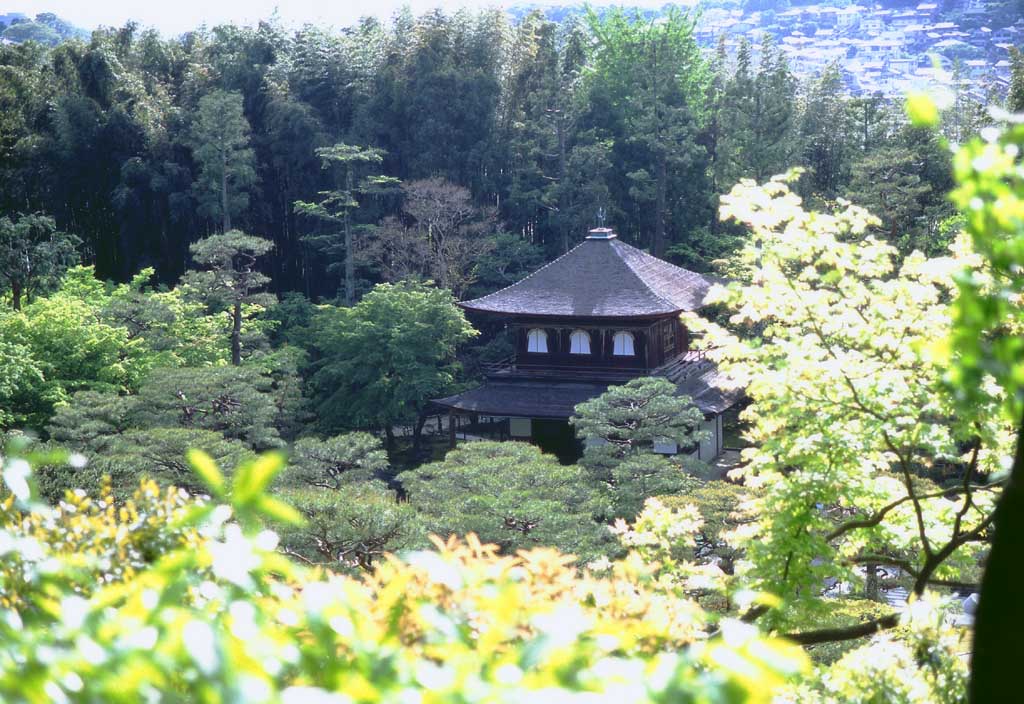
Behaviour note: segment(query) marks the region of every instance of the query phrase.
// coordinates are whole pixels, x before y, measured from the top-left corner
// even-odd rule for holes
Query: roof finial
[[[598,208],[597,213],[597,219],[598,225],[590,230],[586,239],[591,240],[597,239],[602,240],[616,239],[616,235],[611,228],[605,227],[605,222],[606,212],[604,206]]]

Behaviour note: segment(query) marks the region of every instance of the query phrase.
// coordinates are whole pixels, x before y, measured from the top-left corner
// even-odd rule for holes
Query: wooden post
[[[449,411],[449,445],[450,449],[454,449],[456,446],[456,425],[455,427],[456,417],[454,411]]]

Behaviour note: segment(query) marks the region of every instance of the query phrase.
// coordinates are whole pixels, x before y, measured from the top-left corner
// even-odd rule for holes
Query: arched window
[[[547,335],[546,331],[539,329],[531,329],[528,333],[528,344],[527,351],[531,353],[548,353]]]
[[[613,340],[613,356],[635,356],[634,337],[632,333],[621,331],[615,333]]]
[[[591,354],[590,334],[582,330],[574,330],[570,337],[570,354]]]

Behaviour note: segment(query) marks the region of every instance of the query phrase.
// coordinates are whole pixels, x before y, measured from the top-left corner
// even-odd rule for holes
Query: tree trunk
[[[241,300],[236,300],[233,307],[232,316],[231,350],[232,364],[239,367],[241,363],[241,345],[240,341],[242,317]]]
[[[355,290],[355,282],[353,246],[350,223],[350,219],[346,212],[344,234],[345,246],[345,302],[348,307],[354,304]]]
[[[20,311],[22,307],[22,293],[23,291],[21,282],[16,280],[12,282],[12,306],[15,311]]]
[[[354,305],[355,290],[353,246],[350,223],[350,211],[347,206],[344,212],[344,229],[345,261],[344,265],[345,277],[345,303],[349,306]],[[352,197],[355,181],[352,167],[350,164],[346,169],[345,178],[346,190],[348,197]]]
[[[1018,430],[1015,458],[1009,481],[996,508],[994,537],[982,582],[975,624],[969,700],[973,704],[1008,701],[1018,686],[1019,674],[1016,669],[1024,662],[1024,601],[1019,593],[1024,580],[1024,560],[1020,560],[1020,547],[1024,542],[1024,417]]]
[[[227,159],[226,151],[222,156],[221,196],[222,204],[222,223],[223,231],[226,232],[231,229],[231,223],[229,207],[228,188]]]
[[[665,215],[667,195],[667,155],[663,153],[658,155],[656,186],[656,199],[655,228],[652,246],[652,255],[659,257],[664,256],[665,248]]]
[[[559,200],[558,204],[563,253],[568,252],[570,247],[569,228],[567,223],[566,214],[567,208],[565,182],[567,175],[566,132],[561,114],[557,122],[557,135],[559,150]]]
[[[867,564],[865,567],[865,595],[868,600],[879,601],[879,589],[878,564]]]
[[[413,453],[414,457],[418,458],[422,448],[422,431],[428,416],[426,413],[420,413],[415,424],[413,434]]]
[[[385,426],[386,446],[389,455],[393,455],[396,449],[395,437],[393,428],[390,423]]]

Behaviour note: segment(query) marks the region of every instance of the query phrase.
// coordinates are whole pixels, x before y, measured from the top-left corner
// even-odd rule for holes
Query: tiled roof
[[[461,303],[466,310],[504,314],[590,317],[630,317],[663,315],[699,309],[714,279],[673,265],[622,242],[611,234],[589,237],[572,250],[517,283],[489,295]]]
[[[576,405],[602,394],[607,390],[608,384],[592,383],[563,383],[537,380],[489,381],[480,386],[450,397],[436,400],[436,404],[458,410],[487,415],[561,419],[567,419],[573,415]]]
[[[562,419],[567,419],[574,414],[576,405],[604,393],[610,385],[594,382],[555,382],[532,379],[511,379],[507,380],[488,380],[482,385],[458,394],[433,401],[438,405],[460,411],[486,415]],[[706,359],[694,360],[682,354],[671,362],[652,372],[651,376],[663,376],[677,385],[677,394],[690,396],[695,406],[706,414],[719,414],[736,403],[743,397],[743,389],[734,387],[712,361]]]
[[[655,376],[663,376],[677,385],[677,395],[689,395],[696,406],[707,415],[720,413],[734,405],[741,400],[744,394],[744,389],[735,385],[728,377],[721,372],[713,361],[706,359],[691,360],[687,355],[681,355],[651,373]]]

